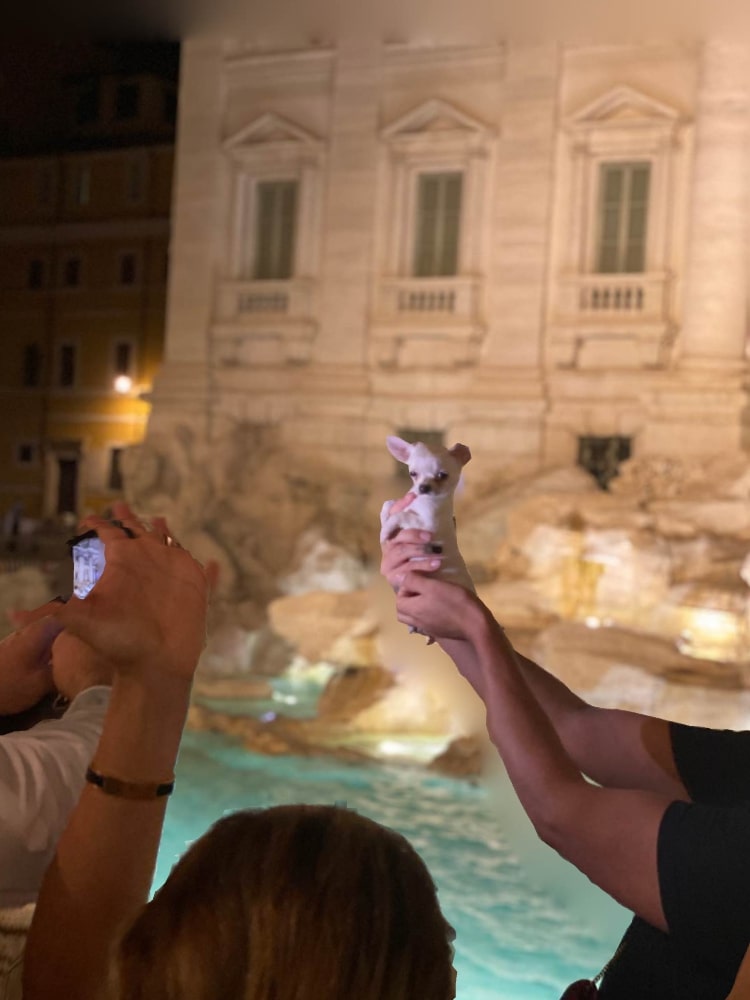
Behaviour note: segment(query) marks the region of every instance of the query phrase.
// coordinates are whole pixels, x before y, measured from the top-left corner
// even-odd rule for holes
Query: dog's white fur
[[[453,510],[454,493],[464,466],[472,457],[467,445],[457,444],[450,448],[428,446],[421,442],[411,444],[396,436],[389,436],[386,443],[389,451],[397,460],[407,464],[412,482],[410,491],[416,498],[409,507],[398,513],[390,514],[394,500],[386,501],[381,510],[381,543],[391,537],[400,529],[415,528],[433,532],[433,543],[442,545],[442,566],[435,574],[474,592],[474,584],[458,548]]]

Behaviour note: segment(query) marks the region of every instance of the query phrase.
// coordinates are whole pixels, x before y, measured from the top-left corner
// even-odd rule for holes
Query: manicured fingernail
[[[426,531],[422,531],[419,535],[419,540],[426,542],[430,541],[431,537],[431,533]]]
[[[433,559],[429,561],[428,565],[430,569],[435,569],[441,566],[442,561],[439,559]]]

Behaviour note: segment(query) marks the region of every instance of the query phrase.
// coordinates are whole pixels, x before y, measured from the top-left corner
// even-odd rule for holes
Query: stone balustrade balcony
[[[309,279],[294,278],[287,280],[226,281],[219,284],[213,333],[215,356],[222,366],[303,364],[309,361],[317,327],[314,315],[315,283]]]
[[[474,278],[448,276],[431,278],[384,278],[378,283],[376,313],[379,322],[415,323],[421,326],[428,315],[431,320],[472,323],[476,322],[478,311],[479,281]]]
[[[567,275],[560,278],[557,285],[555,316],[559,322],[590,323],[598,325],[611,320],[620,325],[624,320],[635,324],[659,322],[667,318],[669,306],[670,276],[663,272],[626,274],[599,274]]]
[[[552,294],[550,325],[550,359],[556,367],[661,367],[667,365],[676,327],[672,306],[673,280],[671,273],[661,271],[623,274],[566,274],[558,278]]]
[[[313,307],[313,282],[307,279],[294,278],[287,280],[260,280],[223,282],[219,288],[218,305],[218,322],[265,323],[270,316],[276,319],[286,317],[292,320],[311,317]]]
[[[378,367],[408,367],[413,365],[437,368],[452,368],[475,364],[484,334],[484,326],[480,317],[481,282],[476,277],[397,277],[380,279],[376,287],[370,331],[370,361]]]

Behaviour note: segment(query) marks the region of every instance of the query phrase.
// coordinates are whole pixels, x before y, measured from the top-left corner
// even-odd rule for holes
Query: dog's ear
[[[459,443],[449,449],[449,453],[463,466],[469,462],[471,458],[471,453],[469,447],[463,444]]]
[[[392,456],[402,463],[408,463],[413,447],[411,444],[396,436],[388,436],[386,440],[387,447]]]

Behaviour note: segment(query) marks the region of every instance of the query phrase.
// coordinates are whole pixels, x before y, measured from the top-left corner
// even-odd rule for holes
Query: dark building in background
[[[121,490],[120,461],[122,450],[143,438],[149,406],[140,396],[149,389],[161,357],[163,344],[179,49],[174,43],[120,43],[114,44],[68,43],[0,46],[0,329],[4,359],[0,371],[0,510],[23,509],[25,517],[38,518],[105,508]]]

